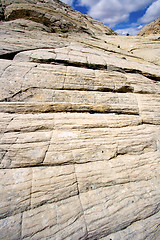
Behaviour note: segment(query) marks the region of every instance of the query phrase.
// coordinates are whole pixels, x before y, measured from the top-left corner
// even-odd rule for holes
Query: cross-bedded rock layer
[[[31,19],[13,20],[12,9],[11,1],[1,1],[10,7],[4,15],[11,14],[12,21],[1,22],[0,47],[0,172],[1,179],[0,192],[0,239],[68,239],[139,240],[160,239],[160,175],[160,93],[159,56],[154,53],[159,51],[158,37],[138,37],[110,36],[84,33],[52,33],[46,32],[44,25]],[[44,6],[42,2],[38,1],[39,5]],[[146,54],[146,48],[151,54]],[[54,1],[55,5],[60,1]]]

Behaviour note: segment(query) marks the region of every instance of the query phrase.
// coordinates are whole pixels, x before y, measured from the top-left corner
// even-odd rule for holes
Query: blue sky
[[[89,14],[93,18],[98,20],[102,22],[120,34],[125,34],[129,33],[131,35],[135,35],[139,32],[141,28],[155,19],[160,16],[160,0],[60,0],[71,6],[75,9],[85,14]]]

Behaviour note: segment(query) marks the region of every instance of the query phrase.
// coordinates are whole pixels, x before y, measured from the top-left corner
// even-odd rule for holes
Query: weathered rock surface
[[[54,15],[51,10],[55,8],[57,14],[64,13],[65,9],[77,19],[81,14],[73,11],[70,7],[57,1],[16,1],[1,1],[3,8],[1,13],[8,21],[2,21],[0,27],[0,176],[1,180],[0,189],[0,239],[6,240],[19,239],[52,239],[56,240],[69,239],[138,240],[160,240],[160,234],[160,103],[160,82],[159,35],[146,37],[106,36],[103,31],[96,30],[98,23],[86,16],[86,22],[78,23],[73,31],[69,28],[67,35],[59,25],[54,34],[51,30],[50,25],[45,25],[41,18],[36,19],[32,17],[37,16],[37,11],[44,12],[50,20]],[[84,27],[92,20],[92,32],[90,36],[86,31],[78,32],[79,27]],[[18,19],[23,16],[24,8],[26,12],[25,19]],[[47,13],[46,2],[50,8]],[[146,48],[150,54],[146,55]],[[69,17],[68,22],[73,23]],[[27,16],[29,11],[31,18]]]
[[[28,26],[24,20],[19,23],[24,28],[31,28],[31,25],[33,29],[37,23],[42,30],[49,32],[61,32],[65,33],[70,32],[85,32],[91,35],[99,34],[103,33],[104,34],[117,34],[113,30],[99,22],[86,15],[84,15],[79,12],[75,11],[69,6],[63,3],[58,0],[17,0],[1,0],[0,7],[0,20],[4,19],[8,21],[19,19],[25,19],[33,22]]]
[[[160,18],[159,16],[156,20],[147,25],[143,28],[141,30],[138,34],[138,35],[143,36],[144,36],[152,34],[160,34]]]

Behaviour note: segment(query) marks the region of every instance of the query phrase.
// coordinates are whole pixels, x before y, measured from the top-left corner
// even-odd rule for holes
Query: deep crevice
[[[80,62],[72,62],[67,60],[57,59],[47,59],[49,60],[43,59],[33,59],[32,61],[37,63],[46,64],[60,64],[65,66],[69,66],[78,67],[90,69],[97,70],[107,70],[107,65],[100,64],[96,64]]]
[[[4,8],[2,1],[0,0],[0,21],[4,20],[5,19],[4,12],[5,11]]]
[[[66,112],[73,113],[82,113],[97,114],[101,113],[102,114],[113,113],[119,115],[130,115],[139,116],[139,113],[138,112],[134,112],[130,111],[131,112],[120,110],[116,110],[118,111],[110,109],[106,110],[96,109],[98,110],[94,109],[71,109],[73,108],[71,107],[69,108],[68,108],[60,110],[55,110],[49,109],[45,111],[42,112],[45,113],[58,113],[63,112],[68,113]],[[83,106],[81,107],[83,108]]]
[[[25,110],[21,109],[16,110],[8,109],[4,110],[6,111],[1,110],[1,112],[12,114],[26,114],[33,113],[31,114],[44,113],[80,113],[97,114],[110,114],[112,113],[118,115],[126,115],[139,116],[139,113],[137,112],[120,111],[110,110],[103,110],[105,111],[90,109],[75,109],[69,108],[60,110],[54,109],[53,110],[51,106],[51,109],[43,110],[31,109],[33,110],[27,109],[28,110],[24,109]]]
[[[147,72],[142,72],[141,70],[135,69],[130,69],[126,68],[123,70],[127,73],[133,73],[140,74],[152,80],[156,81],[160,81],[160,76],[157,76],[153,74],[151,74]]]
[[[52,47],[44,47],[44,46],[40,48],[38,47],[31,48],[27,49],[23,49],[15,51],[13,51],[3,54],[0,55],[0,59],[13,60],[15,56],[19,53],[20,53],[28,51],[36,50],[41,49],[52,49],[52,50],[56,47],[50,48]],[[60,45],[59,48],[67,46],[65,44],[64,45]]]
[[[0,55],[0,59],[13,60],[15,56],[15,55],[23,51],[14,51],[16,52],[12,52]]]
[[[160,76],[156,76],[155,74],[151,74],[147,72],[142,72],[141,70],[137,69],[122,68],[112,65],[108,65],[108,66],[107,70],[110,71],[115,71],[123,73],[128,73],[139,74],[143,76],[148,78],[149,79],[153,80],[154,81],[160,81]]]

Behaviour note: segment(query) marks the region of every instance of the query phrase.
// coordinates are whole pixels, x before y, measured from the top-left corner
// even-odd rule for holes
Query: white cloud
[[[141,26],[135,27],[131,28],[133,27],[122,29],[117,29],[116,32],[121,35],[128,35],[126,34],[133,35],[137,35],[142,27],[142,24]]]
[[[136,28],[139,29],[139,30],[143,28],[143,25],[141,25]]]
[[[73,2],[73,0],[60,0],[63,2],[71,6]]]
[[[152,3],[156,1],[154,0],[79,0],[79,3],[82,5],[88,6],[89,7],[89,11],[88,14],[94,18],[95,18],[101,21],[111,27],[113,27],[118,23],[127,21],[131,12],[135,12],[136,11],[141,10],[147,7]]]
[[[152,3],[152,4],[147,10],[143,17],[139,19],[139,22],[143,23],[147,23],[151,22],[156,19],[156,18],[160,16],[160,0],[158,0]]]

